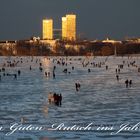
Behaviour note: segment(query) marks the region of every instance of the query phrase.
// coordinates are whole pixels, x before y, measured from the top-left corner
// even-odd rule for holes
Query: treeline
[[[130,43],[126,42],[118,43],[109,43],[97,42],[89,43],[85,42],[87,43],[80,44],[77,50],[77,46],[79,45],[73,44],[70,45],[72,46],[68,48],[64,45],[61,45],[61,44],[57,46],[56,53],[57,51],[58,55],[64,54],[65,55],[87,55],[89,54],[97,56],[105,56],[117,54],[116,55],[134,54],[140,54],[140,43]]]
[[[53,47],[48,44],[44,44],[39,42],[39,41],[33,43],[22,41],[18,41],[14,48],[12,47],[8,49],[3,47],[0,47],[0,55],[6,55],[31,56],[31,55],[38,56],[56,56],[68,55],[72,56],[83,55],[87,55],[104,56],[113,55],[116,53],[117,55],[136,54],[140,54],[140,43],[123,42],[121,43],[112,43],[94,42],[66,42],[60,41],[56,42],[55,46],[53,46]]]
[[[37,56],[41,56],[39,55],[45,56],[50,54],[51,52],[50,48],[48,46],[41,44],[38,42],[32,43],[28,43],[27,41],[27,43],[23,41],[19,41],[18,43],[17,41],[16,50],[17,55],[22,56],[22,55],[29,56],[33,56],[31,55]]]

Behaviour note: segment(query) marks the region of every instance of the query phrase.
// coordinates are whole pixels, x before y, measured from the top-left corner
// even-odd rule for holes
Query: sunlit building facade
[[[66,35],[67,28],[66,30],[67,27],[67,24],[66,19],[67,21],[66,17],[62,17],[62,38],[65,39],[66,39],[67,36]]]
[[[51,19],[44,19],[43,22],[43,30],[42,28],[43,32],[43,39],[53,39],[53,20]]]
[[[62,17],[62,39],[72,40],[76,40],[76,15],[70,14],[72,15],[66,15],[66,17]]]

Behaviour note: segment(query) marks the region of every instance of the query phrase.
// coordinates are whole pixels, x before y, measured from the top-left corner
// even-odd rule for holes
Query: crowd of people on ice
[[[34,65],[33,62],[37,64],[40,72],[44,72],[44,76],[47,77],[52,78],[55,80],[57,77],[57,71],[58,67],[56,66],[60,66],[63,68],[62,73],[71,75],[72,71],[76,70],[76,65],[74,65],[73,66],[72,61],[75,61],[75,59],[66,57],[52,58],[54,59],[47,58],[47,60],[52,62],[53,64],[52,70],[46,71],[40,59],[38,58],[31,57],[30,59],[25,59],[21,57],[13,57],[13,59],[12,60],[8,60],[4,62],[0,65],[0,79],[1,83],[2,81],[5,77],[14,77],[12,78],[18,80],[18,75],[19,77],[22,73],[22,69],[19,69],[21,68],[17,66],[27,63],[27,67],[28,65],[31,72],[33,69],[32,65]],[[110,67],[108,64],[106,64],[108,61],[108,56],[106,59],[101,61],[102,62],[96,62],[93,58],[92,62],[91,60],[87,61],[81,59],[83,58],[79,58],[78,61],[81,62],[81,66],[85,69],[86,69],[88,73],[91,73],[94,68],[106,68],[102,70],[107,71],[108,71]],[[116,77],[117,81],[120,81],[121,75],[124,75],[121,73],[123,69],[126,65],[128,70],[131,66],[132,67],[136,68],[140,73],[140,67],[138,66],[136,61],[129,58],[128,57],[128,61],[122,61],[121,64],[115,66],[118,67],[114,69],[115,74],[116,72]],[[52,92],[48,93],[48,100],[49,104],[54,104],[57,106],[61,106],[62,104],[62,94],[50,93]],[[124,80],[124,85],[125,83],[126,88],[132,87],[133,82],[132,81],[129,76],[129,78]],[[78,82],[74,82],[73,86],[75,86],[75,90],[76,92],[80,91],[81,87],[81,84],[79,80],[77,79]],[[13,68],[17,67],[16,71],[13,72]],[[71,66],[71,70],[69,67],[66,66]],[[28,61],[29,62],[31,63],[28,64]],[[94,86],[93,87],[94,89]]]
[[[51,93],[51,91],[48,95],[48,100],[49,104],[53,104],[57,106],[61,106],[62,104],[62,95],[61,94]]]

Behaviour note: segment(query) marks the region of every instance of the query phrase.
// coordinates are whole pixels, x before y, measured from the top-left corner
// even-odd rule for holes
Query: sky
[[[33,36],[42,36],[42,18],[52,18],[54,21],[54,28],[61,29],[61,17],[67,15],[65,14],[73,13],[77,15],[77,35],[83,38],[92,39],[100,39],[98,40],[104,39],[108,37],[118,40],[122,40],[126,38],[140,37],[140,0],[0,0],[0,40],[12,40],[27,39]]]

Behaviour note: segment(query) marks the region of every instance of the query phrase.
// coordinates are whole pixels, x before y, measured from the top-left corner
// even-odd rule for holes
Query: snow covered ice
[[[26,57],[22,57],[23,63],[18,63],[16,67],[9,67],[5,66],[5,73],[15,74],[19,70],[21,71],[21,75],[17,76],[17,80],[12,76],[3,76],[3,72],[1,72],[0,91],[0,124],[6,127],[5,131],[0,132],[0,139],[9,140],[25,140],[29,139],[34,140],[86,140],[101,139],[108,140],[125,139],[127,138],[137,140],[140,138],[140,132],[130,132],[120,133],[111,137],[110,132],[98,131],[60,131],[22,132],[19,131],[10,136],[5,136],[11,123],[20,123],[22,117],[26,118],[26,123],[29,124],[40,125],[38,126],[45,125],[48,129],[55,123],[65,123],[69,125],[75,124],[80,125],[86,125],[92,122],[97,125],[114,124],[118,126],[122,123],[130,122],[135,124],[140,121],[140,74],[138,71],[138,67],[140,67],[140,57],[119,57],[110,56],[110,57],[79,57],[67,57],[67,66],[58,65],[56,60],[60,59],[62,57],[49,57],[50,61],[47,57]],[[48,104],[48,93],[50,92],[61,93],[63,97],[62,106],[60,107]],[[21,60],[21,57],[0,57],[0,67],[1,69],[6,61]],[[124,63],[122,62],[125,61],[123,69],[120,69],[119,80],[117,82],[115,68]],[[96,63],[105,62],[105,64],[100,67],[95,67],[90,64],[94,62]],[[132,86],[130,87],[126,88],[125,82],[127,79],[132,80]],[[78,82],[82,85],[78,93],[75,88],[75,82]],[[52,72],[55,64],[56,70],[55,72],[56,76],[55,80],[52,76]],[[42,63],[43,71],[39,71],[39,63]],[[51,76],[46,78],[45,71],[50,72]],[[128,63],[136,61],[134,66],[130,65],[128,68]],[[63,70],[67,67],[69,73],[64,73]],[[88,64],[87,66],[83,67],[82,63]],[[36,63],[36,59],[40,60],[40,62]],[[31,64],[32,70],[29,69]],[[62,58],[66,61],[66,57]],[[72,70],[72,66],[74,66],[74,70]],[[108,66],[108,70],[106,70],[106,66]],[[91,72],[87,72],[89,68]],[[53,64],[53,59],[55,60]]]

